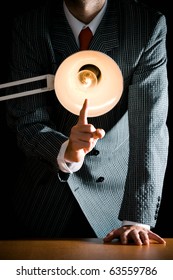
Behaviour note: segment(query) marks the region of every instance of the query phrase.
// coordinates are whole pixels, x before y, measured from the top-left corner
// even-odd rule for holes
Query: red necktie
[[[89,27],[82,29],[79,35],[80,50],[87,50],[89,46],[91,40],[93,36],[93,35]]]

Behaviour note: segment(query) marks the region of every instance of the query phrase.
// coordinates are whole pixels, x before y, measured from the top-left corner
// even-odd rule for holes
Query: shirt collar
[[[94,35],[95,32],[102,19],[103,16],[106,10],[107,4],[107,0],[106,0],[104,5],[103,7],[94,19],[88,24],[87,25],[75,18],[70,12],[67,7],[64,0],[63,4],[64,10],[64,11],[69,24],[74,34],[77,43],[79,46],[79,42],[78,38],[80,31],[84,28],[89,27]]]

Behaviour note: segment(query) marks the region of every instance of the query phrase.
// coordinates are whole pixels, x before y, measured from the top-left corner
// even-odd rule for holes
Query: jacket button
[[[92,151],[88,154],[92,156],[97,156],[100,152],[98,150],[95,149],[91,150]]]
[[[156,207],[159,208],[160,207],[160,203],[157,203]]]
[[[98,150],[93,150],[93,155],[96,156],[100,153],[99,152]]]
[[[99,177],[96,181],[97,183],[102,182],[104,181],[104,177]]]

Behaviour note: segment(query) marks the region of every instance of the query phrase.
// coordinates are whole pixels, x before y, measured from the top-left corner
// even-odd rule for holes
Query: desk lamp
[[[122,94],[123,88],[123,78],[119,67],[112,58],[102,52],[89,50],[84,50],[73,54],[65,59],[61,64],[54,75],[49,74],[8,83],[0,85],[0,89],[15,86],[21,84],[25,84],[29,82],[33,82],[46,79],[47,87],[37,89],[0,97],[0,101],[17,98],[20,97],[55,90],[56,97],[65,108],[72,113],[78,115],[86,98],[89,102],[88,117],[94,117],[102,115],[111,110],[118,102]]]

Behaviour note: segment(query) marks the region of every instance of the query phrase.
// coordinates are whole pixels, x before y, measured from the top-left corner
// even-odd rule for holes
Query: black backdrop
[[[15,238],[16,226],[11,205],[12,205],[13,182],[14,182],[22,161],[21,154],[17,148],[15,140],[13,136],[10,132],[6,124],[5,117],[5,103],[0,101],[0,180],[0,239],[6,239]],[[164,237],[173,237],[173,225],[171,225],[171,215],[173,212],[173,188],[171,172],[173,157],[173,134],[171,122],[173,111],[172,103],[173,99],[172,95],[173,87],[171,76],[172,55],[171,51],[172,47],[171,36],[172,29],[171,22],[171,9],[169,0],[164,0],[163,2],[155,0],[140,0],[145,3],[158,9],[166,16],[168,29],[167,41],[168,63],[169,94],[169,102],[168,125],[170,136],[169,157],[164,184],[162,201],[159,216],[155,230],[156,232]],[[30,2],[28,5],[25,1],[23,4],[18,0],[14,3],[8,4],[4,4],[3,10],[1,6],[0,29],[0,80],[0,84],[7,82],[8,70],[8,57],[11,41],[10,35],[11,37],[12,20],[14,16],[36,6],[40,5],[41,1]],[[0,90],[0,95],[3,95],[2,90]]]

